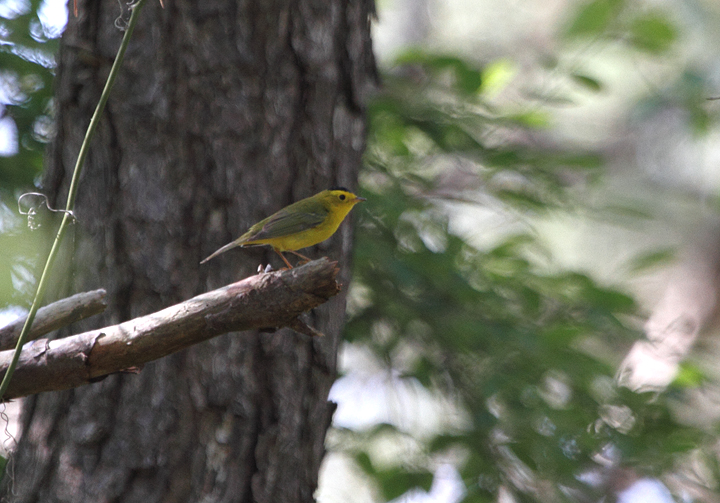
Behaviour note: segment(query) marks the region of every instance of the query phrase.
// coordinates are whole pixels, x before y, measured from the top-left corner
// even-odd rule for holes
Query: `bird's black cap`
[[[341,190],[346,192],[350,192],[347,188],[340,186],[334,186],[329,189],[330,190]]]

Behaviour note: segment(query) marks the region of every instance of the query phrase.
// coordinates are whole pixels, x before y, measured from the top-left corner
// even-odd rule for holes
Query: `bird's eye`
[[[338,196],[341,201],[344,201],[346,198],[347,197],[343,194],[342,194]]]

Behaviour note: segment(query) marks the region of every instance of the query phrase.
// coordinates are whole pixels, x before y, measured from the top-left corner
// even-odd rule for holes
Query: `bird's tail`
[[[226,251],[235,247],[239,246],[239,242],[238,244],[237,241],[232,241],[219,249],[206,258],[201,261],[200,264],[202,264],[208,261],[218,255]]]

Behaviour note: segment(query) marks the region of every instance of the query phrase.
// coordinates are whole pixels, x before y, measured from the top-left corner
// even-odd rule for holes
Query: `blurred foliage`
[[[57,228],[60,213],[49,212],[42,199],[30,195],[23,199],[22,211],[30,215],[19,215],[17,205],[7,206],[0,197],[0,248],[3,258],[0,262],[0,311],[9,306],[28,306],[35,291],[37,273],[36,269],[51,245],[54,237],[53,231]]]
[[[375,463],[371,448],[351,447],[359,467],[373,479],[385,501],[395,498],[416,487],[429,488],[435,460],[451,452],[461,453],[458,468],[465,485],[465,502],[497,501],[501,486],[518,501],[598,501],[606,487],[584,483],[582,475],[595,473],[609,485],[610,468],[620,462],[641,475],[661,476],[683,457],[713,437],[712,433],[677,423],[671,412],[685,388],[695,386],[703,379],[698,370],[686,365],[671,389],[661,394],[636,393],[616,386],[614,375],[618,362],[639,334],[635,302],[626,293],[598,284],[588,276],[574,272],[551,272],[532,258],[549,256],[529,229],[500,231],[494,245],[476,246],[450,231],[449,203],[480,204],[519,216],[581,206],[567,189],[571,181],[590,181],[602,175],[601,157],[593,153],[549,146],[537,136],[549,122],[543,105],[499,109],[486,98],[497,83],[513,72],[508,59],[479,68],[462,58],[413,50],[399,57],[397,65],[384,76],[383,92],[370,107],[371,131],[361,186],[368,203],[358,229],[355,252],[354,286],[349,298],[348,342],[367,346],[387,368],[457,400],[466,417],[466,424],[423,441],[425,459],[404,459],[393,465]],[[668,50],[677,35],[672,23],[659,12],[638,11],[622,0],[596,0],[583,6],[565,29],[568,40],[624,36],[632,49],[658,54]],[[637,258],[631,268],[640,271],[671,259],[672,251],[666,248]],[[599,79],[572,73],[569,81],[596,93],[604,89]],[[383,425],[379,433],[395,427],[398,435],[408,435],[397,426]]]
[[[30,0],[26,2],[6,2],[0,18],[0,81],[4,98],[0,105],[0,116],[12,119],[17,130],[17,153],[7,157],[0,156],[0,191],[7,192],[19,187],[31,187],[43,168],[43,151],[51,133],[52,97],[55,60],[54,56],[58,48],[58,33],[50,33],[42,24],[38,16],[41,0]]]
[[[583,5],[571,19],[563,34],[566,39],[572,41],[585,38],[614,40],[621,39],[633,49],[657,55],[665,53],[670,49],[678,37],[677,30],[664,11],[649,9],[640,3],[629,0],[594,0]]]
[[[46,249],[49,228],[42,224],[47,213],[38,208],[39,216],[27,227],[17,208],[17,200],[21,192],[33,188],[43,168],[44,149],[52,134],[52,100],[55,58],[60,33],[57,27],[43,25],[38,14],[43,4],[42,0],[30,0],[22,2],[0,2],[0,120],[10,121],[17,133],[15,141],[16,153],[0,157],[0,247],[3,259],[0,263],[0,308],[10,305],[25,305],[32,291],[34,263],[41,251]],[[29,200],[23,211],[29,210],[37,201]],[[34,227],[35,231],[30,233],[28,227]]]

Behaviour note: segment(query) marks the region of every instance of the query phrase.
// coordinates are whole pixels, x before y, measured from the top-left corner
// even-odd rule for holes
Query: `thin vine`
[[[5,395],[20,357],[22,348],[25,343],[36,314],[44,295],[47,285],[47,280],[59,250],[60,244],[68,226],[74,218],[73,214],[78,188],[78,183],[87,154],[89,150],[90,142],[98,125],[121,65],[140,12],[145,0],[138,0],[129,6],[131,13],[121,44],[107,79],[106,83],[87,130],[75,165],[67,200],[65,212],[42,273],[31,307],[15,348],[12,359],[0,385],[0,399]]]

